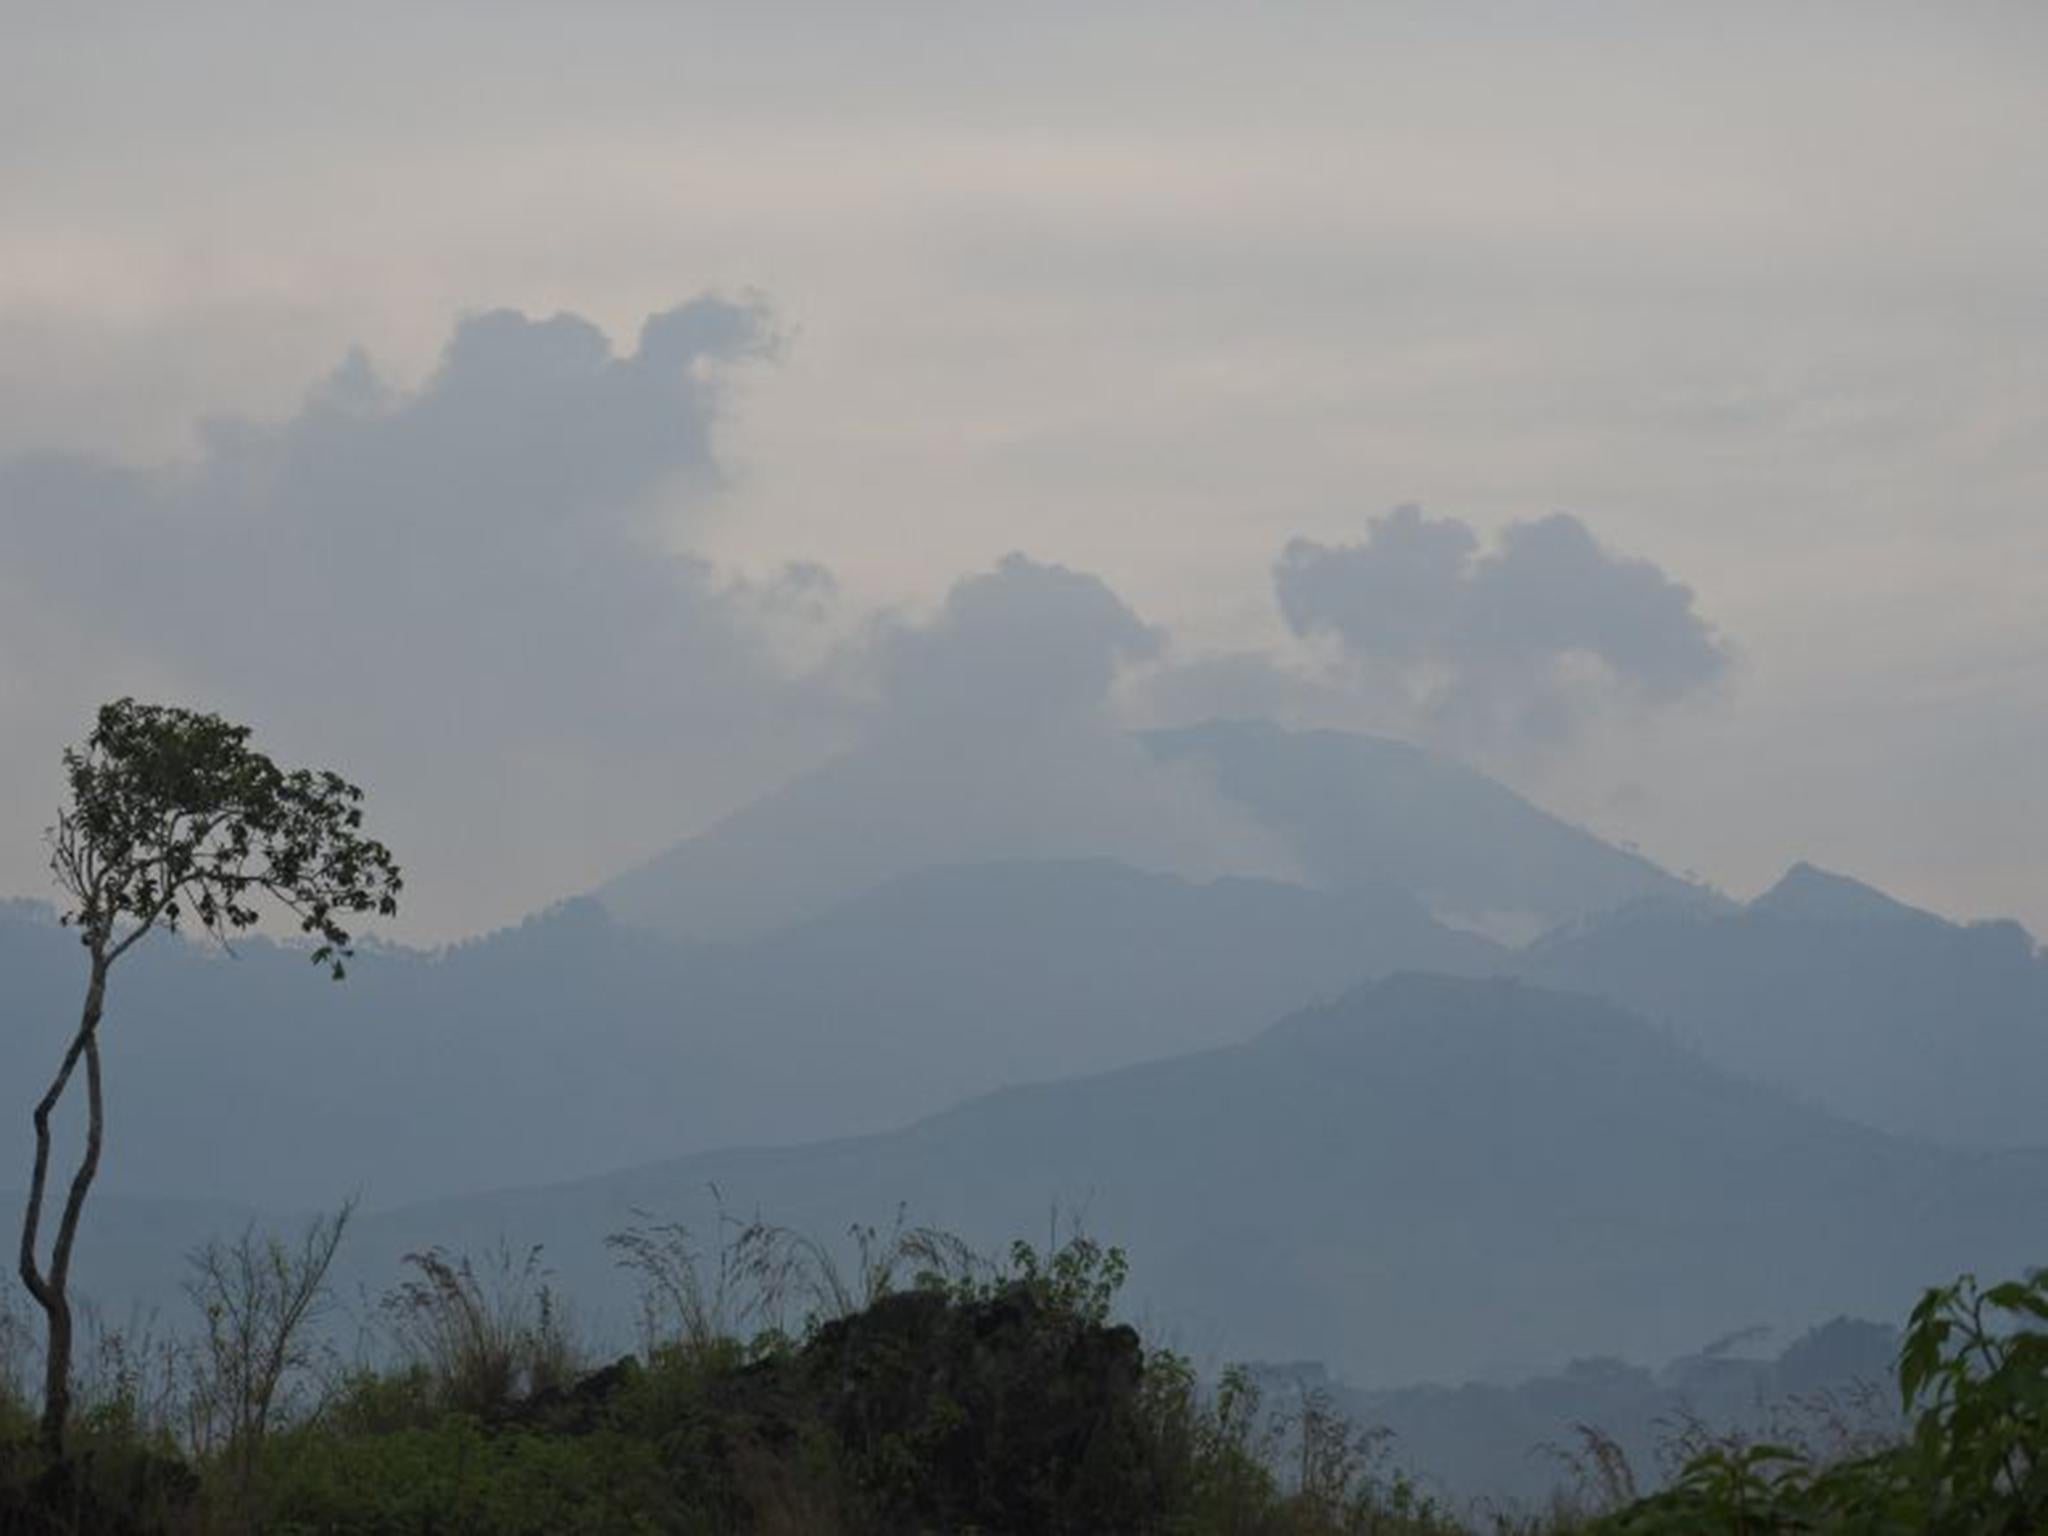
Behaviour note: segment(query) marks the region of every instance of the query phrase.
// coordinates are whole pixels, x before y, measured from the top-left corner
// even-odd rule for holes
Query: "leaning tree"
[[[80,1020],[47,1091],[34,1108],[35,1154],[19,1250],[19,1274],[48,1324],[42,1441],[52,1456],[61,1456],[69,1412],[73,1317],[68,1285],[79,1220],[102,1156],[104,1119],[99,1035],[110,970],[151,931],[191,925],[222,944],[260,921],[265,901],[280,907],[313,940],[312,959],[340,980],[354,948],[344,921],[363,914],[395,915],[401,875],[387,847],[362,833],[361,790],[332,772],[282,769],[248,744],[250,730],[214,715],[123,699],[102,707],[85,745],[63,753],[70,798],[49,834],[52,872],[69,900],[63,921],[76,928],[90,963]],[[84,1146],[59,1215],[46,1262],[38,1253],[51,1158],[51,1117],[83,1062],[87,1113]]]

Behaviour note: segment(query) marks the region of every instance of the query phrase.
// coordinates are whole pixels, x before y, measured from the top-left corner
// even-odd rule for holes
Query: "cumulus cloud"
[[[457,913],[503,919],[599,875],[679,830],[686,806],[732,798],[816,727],[815,712],[796,708],[769,639],[777,625],[806,622],[831,595],[829,577],[809,566],[747,583],[675,549],[722,480],[713,441],[732,367],[775,351],[776,331],[760,303],[703,296],[649,318],[630,353],[572,314],[537,320],[505,309],[461,321],[431,375],[415,390],[393,388],[356,352],[281,422],[213,421],[193,465],[142,471],[86,457],[21,457],[0,464],[0,638],[11,728],[0,772],[8,789],[37,793],[60,743],[76,734],[101,696],[131,689],[227,710],[256,724],[281,750],[326,759],[365,780],[392,839],[413,856],[415,909],[458,927]]]
[[[924,725],[1021,735],[1099,717],[1122,666],[1156,655],[1163,639],[1099,578],[1011,553],[992,570],[962,579],[951,588],[938,614],[922,625],[887,619],[876,625],[873,643],[887,730],[914,729]]]
[[[1159,763],[1128,732],[1117,711],[1117,685],[1130,669],[1162,655],[1167,639],[1097,577],[1011,553],[991,570],[956,581],[937,613],[921,623],[889,617],[876,622],[868,644],[879,697],[860,750],[879,776],[918,787],[905,809],[943,832],[956,857],[1113,856],[1142,867],[1207,879],[1226,873],[1291,874],[1294,863],[1275,838],[1219,794],[1198,766]]]
[[[1605,709],[1662,707],[1708,688],[1725,676],[1730,657],[1718,633],[1695,609],[1693,592],[1648,561],[1618,555],[1603,547],[1579,520],[1564,513],[1508,525],[1490,550],[1468,524],[1405,506],[1372,522],[1362,543],[1331,546],[1299,538],[1289,543],[1273,570],[1280,611],[1297,637],[1333,637],[1365,686],[1400,697],[1422,728],[1457,745],[1482,748],[1508,743],[1562,744]]]

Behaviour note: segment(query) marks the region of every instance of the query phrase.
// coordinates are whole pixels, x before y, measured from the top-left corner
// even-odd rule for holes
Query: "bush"
[[[517,1259],[503,1241],[479,1263],[466,1254],[452,1257],[439,1248],[404,1255],[404,1263],[415,1272],[385,1297],[381,1306],[393,1340],[407,1364],[425,1375],[443,1407],[478,1414],[498,1413],[524,1396],[561,1387],[573,1380],[583,1363],[560,1299],[548,1284],[537,1246]]]

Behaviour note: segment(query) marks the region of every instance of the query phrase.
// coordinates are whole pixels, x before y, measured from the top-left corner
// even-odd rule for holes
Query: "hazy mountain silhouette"
[[[1873,887],[1802,861],[1795,863],[1777,883],[1749,903],[1747,909],[1752,914],[1794,922],[1829,923],[1911,923],[1943,920],[1899,901]]]
[[[1670,1438],[1691,1422],[1765,1441],[1785,1435],[1787,1425],[1821,1436],[1833,1420],[1852,1431],[1874,1432],[1898,1425],[1897,1398],[1893,1382],[1899,1334],[1892,1325],[1838,1318],[1802,1334],[1781,1349],[1757,1350],[1763,1339],[1743,1339],[1744,1350],[1710,1346],[1654,1367],[1602,1356],[1574,1360],[1559,1370],[1513,1383],[1424,1384],[1383,1391],[1347,1390],[1310,1366],[1261,1372],[1268,1396],[1282,1404],[1298,1400],[1302,1389],[1320,1387],[1356,1422],[1390,1430],[1401,1465],[1458,1500],[1511,1501],[1528,1510],[1545,1507],[1553,1491],[1579,1492],[1567,1455],[1584,1452],[1581,1426],[1595,1426],[1621,1448],[1646,1486],[1658,1471]]]
[[[1240,878],[1201,885],[1098,861],[930,869],[893,880],[805,924],[737,946],[680,944],[613,921],[592,902],[572,903],[518,927],[438,954],[366,951],[343,986],[327,985],[298,954],[257,942],[233,961],[181,943],[151,943],[122,963],[108,1021],[109,1187],[287,1205],[326,1199],[360,1186],[380,1203],[555,1179],[720,1145],[807,1140],[895,1126],[1004,1084],[1060,1077],[1246,1038],[1290,1009],[1405,965],[1484,973],[1502,962],[1485,940],[1441,927],[1398,891],[1323,892]],[[42,912],[0,913],[0,963],[14,1027],[0,1033],[0,1078],[22,1123],[74,1020],[83,976],[76,944]]]
[[[623,1317],[622,1279],[608,1267],[601,1237],[649,1214],[686,1221],[708,1243],[718,1228],[711,1197],[830,1238],[854,1218],[886,1222],[899,1205],[986,1245],[1045,1233],[1054,1201],[1085,1207],[1089,1229],[1131,1249],[1136,1309],[1185,1347],[1230,1358],[1323,1359],[1358,1384],[1519,1374],[1595,1353],[1660,1360],[1751,1324],[1791,1331],[1840,1313],[1896,1318],[1924,1284],[1964,1268],[2006,1274],[2037,1258],[2034,1235],[2048,1216],[2048,1155],[1962,1153],[1881,1135],[1714,1069],[1645,1024],[1601,1002],[1517,984],[1401,975],[1293,1016],[1251,1042],[1080,1079],[1001,1091],[893,1133],[795,1148],[717,1152],[563,1185],[425,1205],[368,1219],[359,1235],[356,1262],[373,1265],[424,1243],[542,1242],[568,1289]]]
[[[834,1095],[866,1081],[906,1119],[997,1083],[1040,1081],[1244,1039],[1302,1003],[1336,994],[1363,978],[1412,967],[1479,975],[1501,967],[1505,952],[1478,936],[1444,928],[1401,891],[1367,888],[1332,895],[1271,881],[1234,878],[1198,884],[1098,860],[999,864],[922,871],[898,878],[812,921],[749,946],[741,985],[776,989],[754,997],[752,1031],[778,1031],[781,1019],[832,1010],[831,1039],[790,1040],[788,1049],[828,1050],[841,1059],[829,1078]],[[898,1088],[923,1079],[942,1098],[913,1108]],[[818,995],[812,977],[829,978],[830,997]],[[812,995],[787,997],[791,983]]]
[[[1291,732],[1263,722],[1218,722],[1139,737],[1156,760],[1194,772],[1250,823],[1265,830],[1313,885],[1332,890],[1391,887],[1407,891],[1436,913],[1518,937],[1650,894],[1710,902],[1709,894],[1553,816],[1471,768],[1402,742],[1332,731]],[[942,814],[958,790],[906,795],[896,776],[868,757],[853,754],[783,787],[602,888],[598,899],[628,922],[698,939],[743,936],[797,921],[890,877],[919,867],[1019,855],[1037,846],[1010,839],[989,810]]]
[[[1905,905],[1863,884],[1801,864],[1745,908],[1718,912],[1650,900],[1549,935],[1515,962],[1533,980],[1603,994],[1663,1024],[1717,1063],[1795,1091],[1852,1118],[1887,1130],[1974,1146],[2048,1145],[2041,1104],[2048,1087],[2048,961],[2021,927],[2005,921],[1959,925]]]
[[[1527,937],[1545,927],[1652,895],[1711,907],[1719,898],[1540,809],[1494,780],[1456,761],[1400,741],[1334,731],[1291,732],[1263,722],[1219,722],[1146,736],[1154,752],[1172,760],[1197,760],[1209,765],[1222,792],[1286,835],[1312,881],[1334,888],[1377,882],[1405,888],[1435,912]]]

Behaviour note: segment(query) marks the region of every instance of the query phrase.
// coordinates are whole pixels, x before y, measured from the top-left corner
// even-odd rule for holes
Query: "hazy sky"
[[[127,689],[235,711],[279,749],[353,772],[412,871],[416,936],[485,928],[599,880],[890,719],[907,640],[994,610],[1017,652],[932,694],[967,707],[1085,684],[1119,722],[1251,711],[1394,731],[1457,750],[1590,827],[1746,895],[1804,856],[1956,914],[2048,924],[2048,13],[2033,4],[1204,6],[768,5],[47,6],[0,0],[0,806],[0,892],[43,892],[39,834],[57,800],[56,756],[102,698]],[[1074,638],[1076,572],[1099,578],[1093,655]]]

